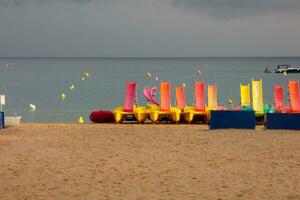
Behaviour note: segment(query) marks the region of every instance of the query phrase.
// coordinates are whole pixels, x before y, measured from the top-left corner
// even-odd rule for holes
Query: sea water
[[[75,122],[79,116],[83,116],[86,122],[91,111],[102,109],[109,110],[124,103],[126,80],[138,81],[138,91],[137,102],[140,106],[145,104],[146,100],[142,95],[143,88],[155,86],[159,88],[160,81],[171,81],[172,104],[175,105],[174,86],[185,84],[186,101],[188,105],[193,105],[193,84],[195,80],[203,81],[207,84],[218,84],[218,104],[225,106],[228,98],[232,99],[234,105],[240,105],[240,83],[246,84],[251,83],[251,79],[263,79],[263,95],[265,103],[273,103],[273,92],[272,88],[274,84],[283,84],[285,88],[285,93],[287,97],[287,79],[300,79],[300,74],[288,74],[286,78],[283,74],[264,73],[265,66],[272,66],[274,70],[278,64],[285,64],[300,65],[300,58],[282,58],[275,58],[0,58],[0,94],[6,94],[6,104],[3,108],[7,115],[22,115],[22,121],[31,122]],[[91,76],[82,81],[83,72],[88,72]],[[28,104],[34,104],[36,108],[35,112],[31,112]],[[63,102],[60,97],[61,93],[65,93],[66,97]],[[75,85],[75,90],[69,91],[70,85]],[[146,76],[146,72],[150,72],[152,77]],[[197,70],[201,70],[201,75],[196,74]]]

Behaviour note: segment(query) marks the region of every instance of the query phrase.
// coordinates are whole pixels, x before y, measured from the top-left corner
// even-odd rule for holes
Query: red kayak
[[[99,110],[97,111],[93,111],[90,115],[89,117],[92,122],[99,123],[111,123],[115,122],[114,116],[113,112],[106,110]]]

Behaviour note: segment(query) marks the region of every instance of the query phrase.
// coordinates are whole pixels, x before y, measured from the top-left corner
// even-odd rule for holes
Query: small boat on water
[[[8,116],[4,118],[5,120],[4,124],[6,128],[7,127],[18,127],[20,123],[21,117],[22,116]]]
[[[300,73],[300,67],[296,66],[292,66],[287,64],[281,64],[283,65],[278,65],[276,70],[275,68],[275,73],[285,73],[283,72],[288,73]]]

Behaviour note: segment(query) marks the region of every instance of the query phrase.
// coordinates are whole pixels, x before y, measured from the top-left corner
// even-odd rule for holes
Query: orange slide
[[[211,110],[226,110],[226,108],[222,106],[219,106],[218,103],[217,86],[218,85],[214,84],[212,85],[208,85],[208,108],[209,112]]]
[[[176,101],[176,105],[179,109],[184,110],[185,106],[186,108],[185,94],[184,87],[182,86],[178,87],[175,87]]]
[[[179,122],[181,113],[181,111],[180,109],[175,107],[171,107],[170,98],[171,100],[170,87],[170,81],[166,82],[161,82],[160,87],[160,107],[154,107],[149,109],[150,120],[154,123],[156,123],[158,121],[165,121],[166,118],[173,122]]]
[[[276,85],[273,87],[274,97],[274,103],[275,111],[278,112],[285,112],[284,98],[283,87],[282,85]]]
[[[200,118],[203,123],[205,123],[207,122],[208,114],[206,107],[205,100],[205,86],[204,82],[197,82],[196,80],[194,87],[194,96],[195,100],[194,107],[187,107],[184,109],[183,116],[185,121],[189,123],[196,119],[194,118],[196,117]]]
[[[290,97],[291,111],[293,113],[300,113],[300,105],[299,88],[299,81],[297,80],[288,80],[289,96]]]

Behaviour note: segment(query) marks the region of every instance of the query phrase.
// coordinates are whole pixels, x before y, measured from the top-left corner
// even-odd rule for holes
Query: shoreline
[[[239,132],[239,131],[244,132],[279,132],[298,133],[300,134],[299,130],[272,129],[266,129],[264,125],[256,125],[254,129],[237,129],[233,128],[225,129],[216,129],[210,130],[208,124],[204,124],[190,123],[192,124],[184,123],[156,123],[154,124],[150,122],[148,124],[147,122],[142,124],[140,123],[98,123],[90,122],[86,123],[66,122],[21,122],[19,127],[8,127],[0,130],[4,133],[6,131],[15,130],[15,131],[19,130],[20,131],[24,129],[33,128],[40,128],[44,129],[49,128],[57,128],[68,129],[76,127],[85,128],[100,128],[107,127],[116,128],[125,127],[143,128],[147,127],[156,128],[167,128],[182,127],[194,129],[194,128],[198,127],[198,130],[204,131],[215,132],[225,131],[226,132],[230,131]]]

